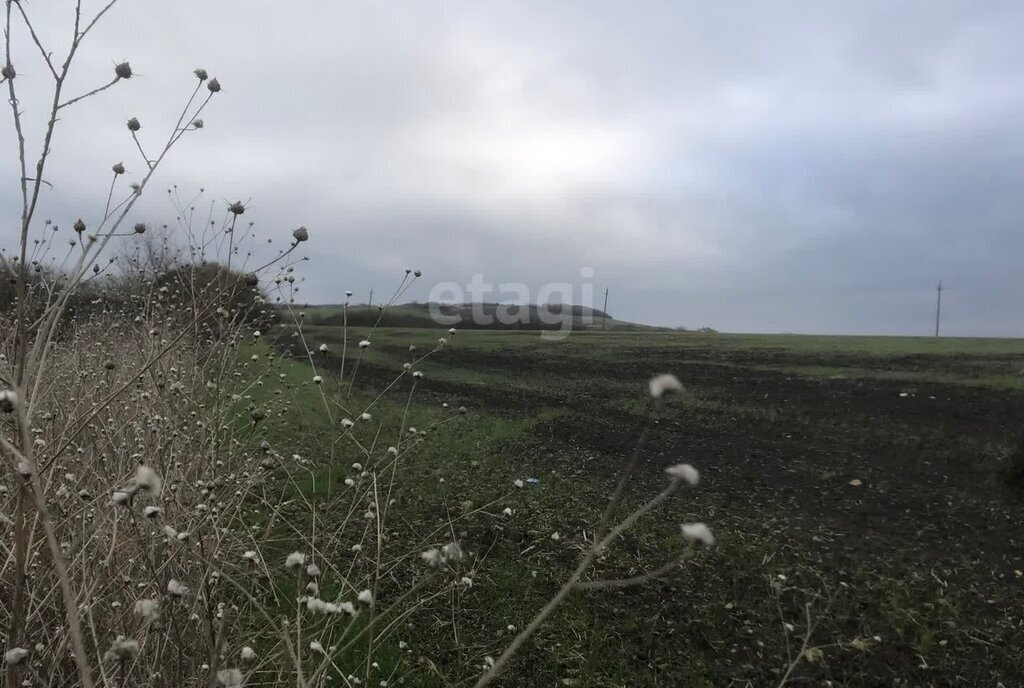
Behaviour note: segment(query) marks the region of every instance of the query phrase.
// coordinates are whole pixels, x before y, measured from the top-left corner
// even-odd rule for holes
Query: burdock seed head
[[[14,79],[16,75],[16,71],[12,64],[7,63],[0,70],[0,75],[5,79]]]
[[[115,65],[115,74],[118,79],[130,79],[133,75],[132,69],[128,61],[126,61]]]
[[[292,232],[294,239],[298,242],[303,242],[308,240],[308,230],[304,226],[300,226]]]
[[[86,225],[80,217],[73,225],[73,230],[80,234],[84,232],[86,228]]]
[[[144,234],[147,230],[145,223],[137,223],[134,228],[135,233],[140,234]]]
[[[259,277],[254,273],[247,273],[245,277],[245,282],[247,286],[253,287],[258,286],[259,282]]]
[[[212,93],[216,93],[221,90],[221,86],[216,78],[212,78],[207,84],[208,90]]]
[[[208,78],[208,74],[206,70],[202,68],[198,68],[193,71],[195,75],[200,81],[204,81]]]
[[[138,131],[141,127],[140,123],[138,119],[132,116],[127,122],[127,126],[130,131],[134,132]]]
[[[125,170],[123,163],[120,162],[113,165],[112,169],[115,175],[119,175],[124,174]]]
[[[237,216],[245,213],[245,206],[239,201],[231,203],[228,207],[228,211]]]

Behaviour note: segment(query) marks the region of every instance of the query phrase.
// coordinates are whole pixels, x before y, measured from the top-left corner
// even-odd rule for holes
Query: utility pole
[[[372,304],[372,300],[373,290],[372,286],[369,291],[369,296],[367,305],[367,309],[368,313],[371,312]]]
[[[935,338],[939,337],[940,329],[941,307],[941,297],[943,289],[942,283],[940,281],[937,287],[937,304],[936,313],[935,334]]]
[[[606,326],[607,310],[609,289],[606,287],[604,294],[604,304],[602,312],[602,331]]]

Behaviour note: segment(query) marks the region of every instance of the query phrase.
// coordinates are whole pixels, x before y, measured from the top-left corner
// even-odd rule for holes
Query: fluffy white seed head
[[[338,609],[336,605],[315,597],[309,597],[306,601],[307,610],[313,613],[328,614],[337,613]]]
[[[155,470],[145,465],[141,465],[137,468],[134,484],[135,489],[140,493],[155,496],[159,496],[162,489],[162,480]]]
[[[154,599],[139,599],[134,606],[134,614],[147,622],[153,621],[158,617],[159,611],[159,602]]]
[[[368,606],[373,606],[373,597],[372,592],[368,589],[364,589],[358,594],[357,598],[359,602]]]
[[[305,556],[302,552],[295,551],[288,555],[285,563],[285,567],[291,570],[297,570],[301,569],[305,562]]]
[[[14,390],[6,389],[4,390],[0,390],[0,412],[9,413],[13,412],[17,406],[18,400],[17,394]]]
[[[443,546],[441,552],[445,561],[452,562],[457,562],[463,559],[464,555],[461,547],[458,542],[452,542]]]
[[[16,665],[20,663],[28,656],[29,652],[28,650],[20,647],[14,647],[7,651],[4,656],[5,658],[5,662],[9,665]]]
[[[715,539],[711,531],[705,523],[686,523],[681,525],[681,532],[685,540],[692,545],[706,546],[710,547],[715,543]]]
[[[188,588],[181,582],[175,579],[168,580],[167,590],[168,596],[180,598],[188,594]]]
[[[371,346],[371,342],[368,340],[361,340],[358,344],[359,347],[363,349],[367,348]]]
[[[138,656],[140,648],[138,642],[133,639],[127,639],[120,635],[112,644],[105,654],[104,659],[111,661],[128,661],[133,659]]]
[[[659,398],[663,396],[667,393],[677,392],[682,390],[682,385],[678,379],[673,375],[669,374],[662,374],[652,377],[649,383],[649,387],[650,395],[655,398]]]
[[[671,466],[665,469],[666,474],[670,476],[673,480],[681,480],[692,486],[698,485],[700,478],[700,473],[696,468],[689,464],[682,463]]]
[[[226,688],[243,688],[243,676],[241,671],[236,668],[222,669],[217,671],[217,681]]]
[[[428,566],[435,567],[440,566],[443,562],[443,556],[438,548],[431,548],[421,553],[421,557]]]

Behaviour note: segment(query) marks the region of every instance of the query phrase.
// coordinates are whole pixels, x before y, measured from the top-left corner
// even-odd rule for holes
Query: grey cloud
[[[147,143],[172,124],[192,85],[191,69],[202,64],[221,79],[226,91],[211,104],[204,131],[188,138],[163,169],[138,214],[149,222],[172,214],[162,189],[205,187],[212,199],[254,199],[250,215],[262,233],[285,240],[291,227],[302,223],[312,230],[302,294],[314,301],[336,301],[345,289],[385,291],[406,266],[423,269],[427,279],[408,296],[425,299],[434,280],[465,283],[478,272],[491,282],[578,282],[581,267],[594,267],[596,291],[609,287],[615,316],[666,325],[709,325],[728,330],[928,334],[937,279],[947,282],[948,333],[1024,335],[1017,267],[1024,202],[1017,188],[1024,157],[1024,91],[1018,83],[1024,60],[1016,28],[1024,24],[1024,7],[1012,2],[915,1],[898,3],[432,2],[404,5],[364,2],[122,2],[87,45],[71,91],[82,92],[106,79],[114,60],[129,58],[141,76],[77,107],[62,124],[43,213],[63,222],[99,210],[110,164],[123,159],[136,176],[140,165],[123,121],[138,115]],[[38,119],[44,74],[36,54],[18,52],[25,111]],[[51,5],[28,5],[48,40],[60,38],[67,13]],[[0,171],[15,181],[8,114],[8,147]],[[0,199],[14,218],[16,201],[9,184]]]

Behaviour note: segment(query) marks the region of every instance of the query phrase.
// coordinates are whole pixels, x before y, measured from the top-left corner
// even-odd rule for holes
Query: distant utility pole
[[[606,325],[607,311],[608,299],[608,295],[609,291],[607,287],[604,293],[604,304],[602,312],[602,329],[605,329]]]
[[[372,302],[373,288],[371,287],[369,291],[369,295],[367,307],[367,311],[370,312],[372,307]]]
[[[941,299],[943,288],[941,281],[940,281],[937,287],[937,305],[936,312],[935,333],[935,337],[939,337],[940,329],[941,307]]]

